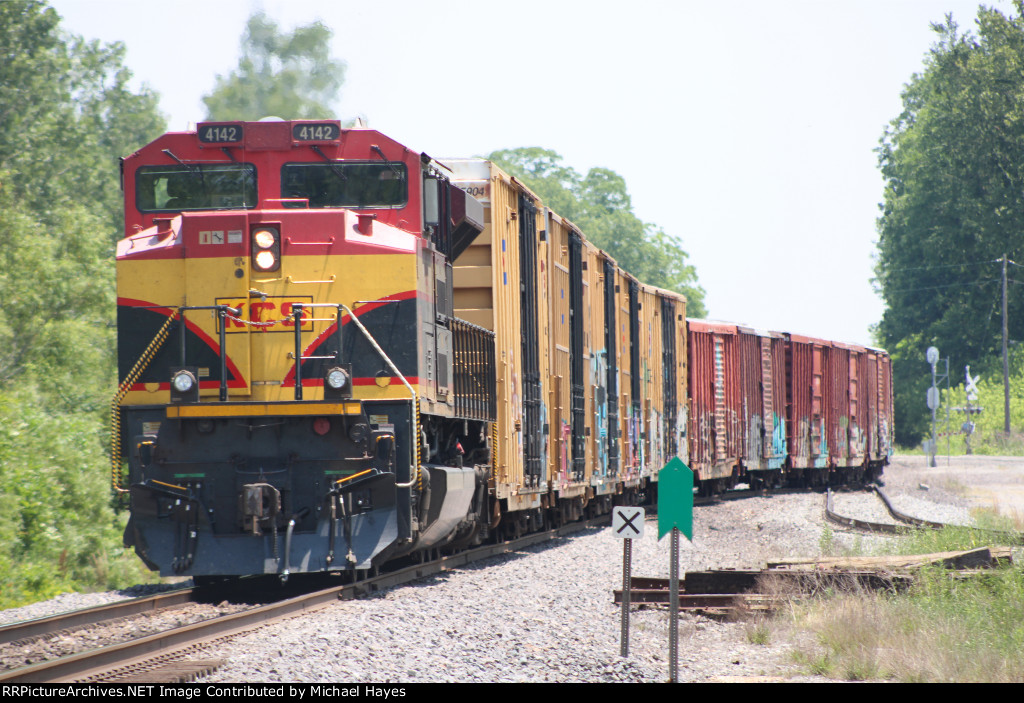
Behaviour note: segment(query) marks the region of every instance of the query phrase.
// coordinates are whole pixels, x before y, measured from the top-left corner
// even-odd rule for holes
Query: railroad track
[[[190,588],[184,588],[153,595],[88,608],[41,618],[0,626],[0,645],[49,636],[62,631],[101,623],[141,614],[154,612],[164,608],[171,608],[194,602],[195,592]]]
[[[588,528],[608,524],[609,516],[605,515],[594,519],[524,536],[517,539],[476,548],[343,585],[338,585],[235,613],[175,628],[129,641],[7,671],[0,672],[0,683],[107,682],[140,683],[180,683],[208,673],[220,665],[222,660],[205,658],[201,653],[212,646],[276,620],[314,611],[342,599],[352,599],[459,567],[475,561],[516,551]],[[43,619],[51,622],[44,626],[40,620],[35,635],[24,629],[15,637],[15,625],[0,629],[0,633],[8,632],[8,642],[44,634],[68,628],[72,619],[79,626],[110,619],[109,614],[115,611],[104,606]],[[113,604],[124,608],[154,608],[143,603],[155,599],[146,598],[135,604]],[[194,598],[195,593],[189,590],[175,593],[174,598]],[[28,628],[36,622],[19,624]],[[123,612],[112,617],[126,617]]]
[[[1024,533],[992,530],[925,520],[908,515],[896,510],[888,496],[876,485],[871,485],[872,489],[885,506],[887,511],[898,523],[881,523],[844,516],[835,512],[832,505],[832,493],[830,489],[826,495],[825,518],[832,523],[863,531],[885,534],[902,534],[915,530],[940,530],[946,528],[959,528],[979,532],[989,539],[1005,544],[1024,545]]]

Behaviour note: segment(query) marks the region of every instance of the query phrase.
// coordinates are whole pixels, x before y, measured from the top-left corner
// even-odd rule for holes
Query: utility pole
[[[1004,393],[1004,432],[1008,437],[1010,432],[1010,398],[1008,352],[1008,313],[1007,274],[1008,258],[1005,252],[1002,261],[1002,350]]]

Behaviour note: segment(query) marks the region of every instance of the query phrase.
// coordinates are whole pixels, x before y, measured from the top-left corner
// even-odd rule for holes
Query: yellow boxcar
[[[644,487],[671,456],[686,456],[685,433],[677,429],[685,426],[686,372],[685,297],[645,285],[617,266],[615,260],[588,241],[578,227],[547,208],[532,191],[488,161],[478,160],[444,160],[453,173],[453,182],[484,204],[485,231],[454,263],[454,315],[496,332],[498,419],[493,432],[494,491],[508,512],[560,506],[565,517],[572,517],[596,500],[600,510],[610,508],[612,495]]]

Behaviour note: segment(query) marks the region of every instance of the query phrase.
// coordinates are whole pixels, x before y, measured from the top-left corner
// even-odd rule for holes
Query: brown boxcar
[[[782,334],[756,330],[727,323],[689,320],[690,386],[690,463],[706,492],[713,492],[742,480],[771,485],[782,484],[787,445],[786,426],[785,340]]]
[[[787,395],[787,444],[789,457],[787,468],[798,471],[806,469],[827,469],[829,464],[829,454],[825,421],[824,383],[827,354],[832,342],[786,333]]]
[[[741,391],[743,443],[742,456],[743,468],[752,481],[768,485],[779,485],[782,481],[782,470],[787,454],[786,422],[785,339],[782,334],[743,327],[737,327],[738,352],[742,385]]]
[[[876,476],[888,458],[890,443],[888,432],[891,403],[888,381],[888,365],[878,360],[886,356],[876,350],[787,333],[789,463],[794,479],[803,478],[810,483],[858,481]],[[830,479],[829,472],[841,474]]]
[[[888,462],[893,450],[893,405],[891,359],[885,350],[869,348],[866,353],[867,361],[866,388],[868,401],[867,416],[867,434],[866,450],[873,479],[880,476],[883,468]]]
[[[690,319],[688,326],[690,412],[689,410],[690,466],[705,492],[714,491],[731,485],[738,479],[742,454],[742,429],[741,420],[743,412],[736,326],[732,324]]]

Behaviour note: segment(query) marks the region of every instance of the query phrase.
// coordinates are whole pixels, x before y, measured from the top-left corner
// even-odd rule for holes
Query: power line
[[[1000,278],[982,278],[977,280],[955,283],[947,283],[944,285],[927,285],[923,288],[907,288],[896,291],[883,291],[884,294],[889,295],[895,293],[913,293],[917,291],[935,291],[946,288],[965,288],[969,285],[980,285],[984,283],[989,283]]]
[[[927,266],[913,267],[909,267],[894,269],[886,268],[883,275],[907,271],[943,269],[952,268],[961,268],[969,266],[981,266],[991,264],[1002,264],[1002,258],[995,260],[991,260],[953,264]],[[1021,266],[1011,261],[1009,263],[1019,266]]]

